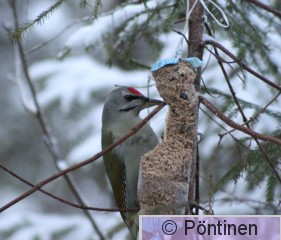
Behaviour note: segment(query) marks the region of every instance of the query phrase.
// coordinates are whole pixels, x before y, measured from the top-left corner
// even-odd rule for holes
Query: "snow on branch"
[[[74,57],[69,57],[63,61],[57,60],[45,60],[32,65],[30,69],[32,78],[38,81],[48,79],[45,83],[45,87],[40,91],[38,95],[41,106],[47,106],[58,100],[61,105],[61,109],[66,112],[70,111],[73,101],[82,104],[89,102],[92,92],[100,88],[104,88],[108,87],[108,81],[114,79],[113,84],[118,84],[127,85],[132,84],[132,79],[134,79],[134,83],[137,84],[143,83],[144,74],[141,72],[132,71],[130,72],[122,70],[116,67],[110,67],[110,72],[108,67],[97,62],[87,56],[78,56]]]
[[[96,45],[98,41],[100,41],[105,33],[112,31],[112,29],[116,29],[122,25],[127,22],[128,23],[124,32],[136,24],[141,24],[147,20],[149,13],[157,12],[156,8],[160,7],[158,1],[152,0],[145,3],[133,4],[125,5],[117,8],[109,12],[104,13],[100,18],[95,19],[91,25],[85,26],[77,30],[69,39],[66,44],[66,47],[70,49],[78,49],[91,47]],[[169,0],[169,4],[175,2]],[[163,7],[163,3],[161,3],[161,7]],[[164,1],[167,3],[168,1]]]

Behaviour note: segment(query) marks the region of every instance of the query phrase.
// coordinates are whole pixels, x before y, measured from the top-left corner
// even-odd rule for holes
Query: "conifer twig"
[[[59,155],[58,150],[53,137],[50,132],[45,120],[40,106],[37,98],[37,94],[29,73],[27,61],[25,56],[23,47],[21,41],[16,42],[17,45],[20,61],[22,65],[22,71],[28,87],[30,89],[31,95],[32,100],[35,106],[35,116],[38,121],[42,131],[44,139],[44,143],[52,157],[56,168],[59,171],[61,171],[59,164],[60,159]],[[64,175],[66,182],[73,194],[76,199],[80,205],[85,205],[84,201],[78,190],[74,181],[70,176]],[[99,235],[100,239],[105,240],[105,237],[104,237],[92,216],[87,210],[82,210],[91,223],[97,234]],[[11,1],[10,5],[11,5],[15,23],[15,29],[19,28],[18,18],[16,5],[15,1]],[[63,0],[59,1],[63,3]]]
[[[266,135],[261,134],[256,132],[249,128],[245,127],[242,125],[236,123],[226,116],[220,111],[211,103],[205,98],[203,96],[199,96],[199,98],[200,102],[204,105],[214,114],[224,122],[230,126],[243,132],[249,135],[255,139],[259,139],[265,141],[271,142],[281,146],[281,139]],[[267,155],[259,142],[257,142],[258,145],[261,151],[276,177],[280,184],[281,184],[281,178],[276,170],[274,165]]]
[[[236,96],[236,94],[233,88],[227,73],[222,62],[218,59],[217,60],[219,65],[221,69],[228,86],[234,101],[242,117],[244,123],[247,127],[247,128],[251,129],[251,127],[245,114]],[[264,158],[269,165],[269,166],[272,170],[273,173],[279,181],[281,185],[281,179],[272,161],[257,138],[255,137],[253,137],[253,138],[261,152]],[[220,58],[221,58],[219,53],[216,47],[214,45],[214,50],[216,55]]]
[[[19,42],[23,40],[24,36],[23,34],[26,33],[28,34],[28,32],[32,26],[33,27],[35,24],[39,24],[44,22],[54,10],[58,9],[60,5],[65,1],[63,0],[59,0],[48,8],[48,9],[42,12],[33,20],[26,23],[20,26],[17,22],[17,26],[14,31],[10,32],[10,35],[14,42]],[[11,6],[15,4],[12,0],[10,4]]]
[[[264,82],[273,87],[281,91],[281,86],[273,82],[267,78],[262,75],[251,68],[237,57],[222,45],[216,41],[211,39],[207,39],[209,40],[205,40],[204,43],[205,45],[209,45],[208,44],[216,47],[222,51],[226,54],[231,58],[236,61],[237,61],[237,64],[241,66],[244,69]]]
[[[217,60],[219,65],[221,69],[228,86],[234,101],[242,117],[244,123],[247,127],[247,128],[251,129],[251,127],[249,123],[249,121],[246,116],[236,96],[236,94],[233,88],[227,73],[224,67],[223,62],[220,61],[221,57],[218,51],[216,46],[214,46],[214,50],[217,57],[218,57]],[[261,144],[257,138],[253,137],[253,138],[261,152],[264,158],[269,165],[272,170],[272,171],[281,184],[281,179],[273,163]],[[210,30],[210,28],[207,28],[209,35],[213,36]]]
[[[259,133],[247,128],[242,125],[236,123],[232,120],[226,116],[216,107],[204,97],[203,96],[199,96],[199,101],[204,105],[214,114],[224,122],[228,125],[249,135],[254,138],[256,138],[264,141],[271,142],[273,143],[281,146],[281,139],[274,137],[262,134]]]

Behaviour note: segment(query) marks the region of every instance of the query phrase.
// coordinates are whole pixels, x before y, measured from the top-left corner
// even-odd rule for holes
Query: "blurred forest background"
[[[104,100],[115,84],[137,87],[143,94],[159,98],[149,70],[156,60],[174,57],[181,36],[171,30],[183,30],[186,10],[186,1],[175,0],[169,1],[117,1],[83,1],[70,0],[66,1],[2,0],[0,4],[0,109],[0,163],[34,185],[57,171],[53,158],[46,147],[38,119],[31,113],[34,108],[30,90],[26,82],[16,42],[21,40],[28,65],[28,71],[37,93],[38,100],[48,127],[56,145],[58,156],[56,163],[62,168],[84,160],[92,156],[100,150],[101,114]],[[200,205],[216,214],[280,214],[281,184],[255,142],[250,137],[236,131],[227,134],[231,129],[202,107],[199,118],[199,131],[205,136],[199,146],[200,164]],[[92,211],[92,217],[97,225],[95,229],[82,211],[50,198],[38,191],[0,214],[0,240],[37,239],[103,239],[124,239],[128,231],[123,227],[119,213]],[[216,2],[223,9],[229,21],[229,28],[222,28],[207,14],[206,19],[218,42],[244,60],[246,64],[280,86],[281,17],[257,6],[249,1],[217,1]],[[244,112],[248,119],[260,113],[250,124],[255,131],[280,137],[281,110],[280,105],[280,91],[267,85],[245,71],[237,63],[225,64],[226,70]],[[204,51],[203,82],[200,92],[236,122],[242,125],[243,121],[215,57],[209,53],[214,49],[210,46]],[[107,208],[116,207],[110,190],[101,159],[72,173],[77,188],[84,197],[88,206]],[[0,168],[0,206],[4,205],[31,188]],[[44,189],[71,202],[76,201],[65,180],[61,178],[47,185]],[[262,143],[267,155],[272,161],[277,174],[281,175],[281,147],[270,143]],[[166,109],[160,112],[150,123],[161,139],[163,133]],[[281,4],[278,0],[262,1],[281,12]],[[222,14],[210,3],[210,10],[223,23]],[[13,4],[16,9],[19,27],[15,28],[16,19],[12,8]],[[224,54],[220,54],[227,61],[232,61]],[[51,9],[49,13],[40,19],[44,12]],[[206,33],[205,40],[210,38]]]

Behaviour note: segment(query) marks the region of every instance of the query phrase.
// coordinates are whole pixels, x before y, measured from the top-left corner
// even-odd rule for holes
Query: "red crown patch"
[[[138,95],[142,95],[139,91],[134,88],[130,87],[126,88],[129,89],[127,90],[134,94]]]

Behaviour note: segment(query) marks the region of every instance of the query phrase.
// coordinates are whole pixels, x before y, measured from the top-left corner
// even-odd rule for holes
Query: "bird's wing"
[[[105,169],[109,178],[113,191],[116,202],[118,208],[126,208],[126,204],[125,187],[126,189],[125,178],[126,174],[125,173],[125,167],[124,162],[117,158],[119,157],[113,152],[115,151],[110,151],[110,152],[104,155],[103,157],[104,161]],[[103,133],[102,143],[102,147],[103,149],[109,145],[113,143],[112,133],[105,131]],[[126,218],[125,214],[121,213],[122,217],[126,223],[125,217]]]

